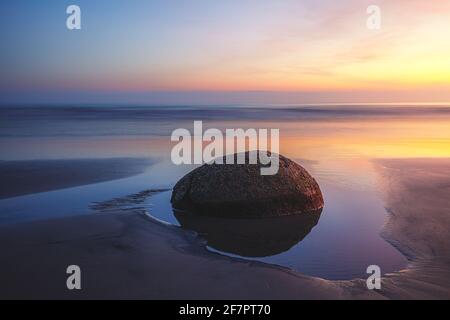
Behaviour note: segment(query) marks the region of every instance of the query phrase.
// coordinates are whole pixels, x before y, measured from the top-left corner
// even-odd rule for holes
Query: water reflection
[[[193,122],[200,114],[206,128],[281,128],[280,152],[302,164],[317,179],[327,203],[319,223],[307,237],[314,223],[304,231],[305,224],[289,221],[303,218],[297,217],[259,221],[222,221],[217,223],[198,221],[203,219],[177,215],[179,220],[172,214],[170,199],[171,192],[158,193],[139,205],[157,219],[176,225],[180,224],[205,234],[212,250],[247,255],[247,259],[284,266],[312,276],[338,280],[367,277],[366,270],[368,265],[377,264],[386,273],[401,269],[407,264],[406,258],[379,235],[387,218],[383,202],[377,189],[378,173],[373,169],[372,158],[403,158],[450,157],[450,109],[448,105],[438,109],[429,106],[360,106],[320,106],[260,109],[233,107],[226,110],[208,107],[158,108],[107,108],[95,109],[84,107],[78,109],[58,107],[45,110],[41,107],[0,109],[0,149],[9,151],[2,153],[0,160],[78,159],[127,157],[161,159],[144,174],[120,180],[0,200],[0,223],[12,223],[91,213],[90,209],[92,202],[102,202],[151,189],[170,188],[195,166],[175,166],[170,159],[171,150],[170,133],[177,128],[192,128]]]
[[[319,211],[305,214],[282,217],[255,219],[220,218],[216,217],[201,216],[186,212],[174,211],[174,215],[183,228],[195,231],[205,238],[209,246],[214,249],[220,251],[245,257],[265,257],[275,255],[286,251],[304,239],[317,224],[320,218],[322,209]]]

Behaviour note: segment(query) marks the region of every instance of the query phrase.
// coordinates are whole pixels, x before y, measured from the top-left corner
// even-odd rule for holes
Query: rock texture
[[[236,164],[206,164],[194,170],[182,178],[174,187],[171,200],[172,205],[175,210],[182,210],[201,215],[225,217],[272,217],[299,214],[317,211],[322,209],[324,204],[321,191],[315,179],[300,165],[280,155],[279,160],[279,170],[276,175],[264,176],[260,173],[261,164]]]

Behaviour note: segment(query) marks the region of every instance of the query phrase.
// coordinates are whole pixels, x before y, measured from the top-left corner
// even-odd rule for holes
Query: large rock
[[[194,170],[182,178],[174,187],[171,200],[172,205],[175,210],[182,210],[201,215],[225,217],[269,217],[302,214],[321,210],[324,204],[321,191],[315,179],[300,165],[280,155],[279,164],[279,170],[276,175],[268,176],[261,175],[261,164],[206,164]]]

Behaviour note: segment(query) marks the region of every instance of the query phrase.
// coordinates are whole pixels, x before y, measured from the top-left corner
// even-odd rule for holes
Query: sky
[[[365,102],[449,102],[450,95],[450,0],[344,0],[340,1],[322,0],[175,0],[70,0],[17,0],[0,2],[0,104],[83,103],[107,103],[172,104],[195,103],[216,104],[239,103],[332,103]],[[81,30],[67,30],[66,25],[66,7],[76,3],[81,9]],[[367,28],[367,7],[374,4],[381,8],[381,28],[373,31]]]

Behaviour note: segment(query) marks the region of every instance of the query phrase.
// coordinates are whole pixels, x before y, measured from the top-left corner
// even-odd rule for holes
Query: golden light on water
[[[311,159],[350,158],[407,158],[450,157],[450,121],[437,119],[420,120],[410,120],[391,120],[348,122],[321,122],[289,124],[281,141],[281,150],[295,157]],[[290,130],[297,126],[297,132]]]

